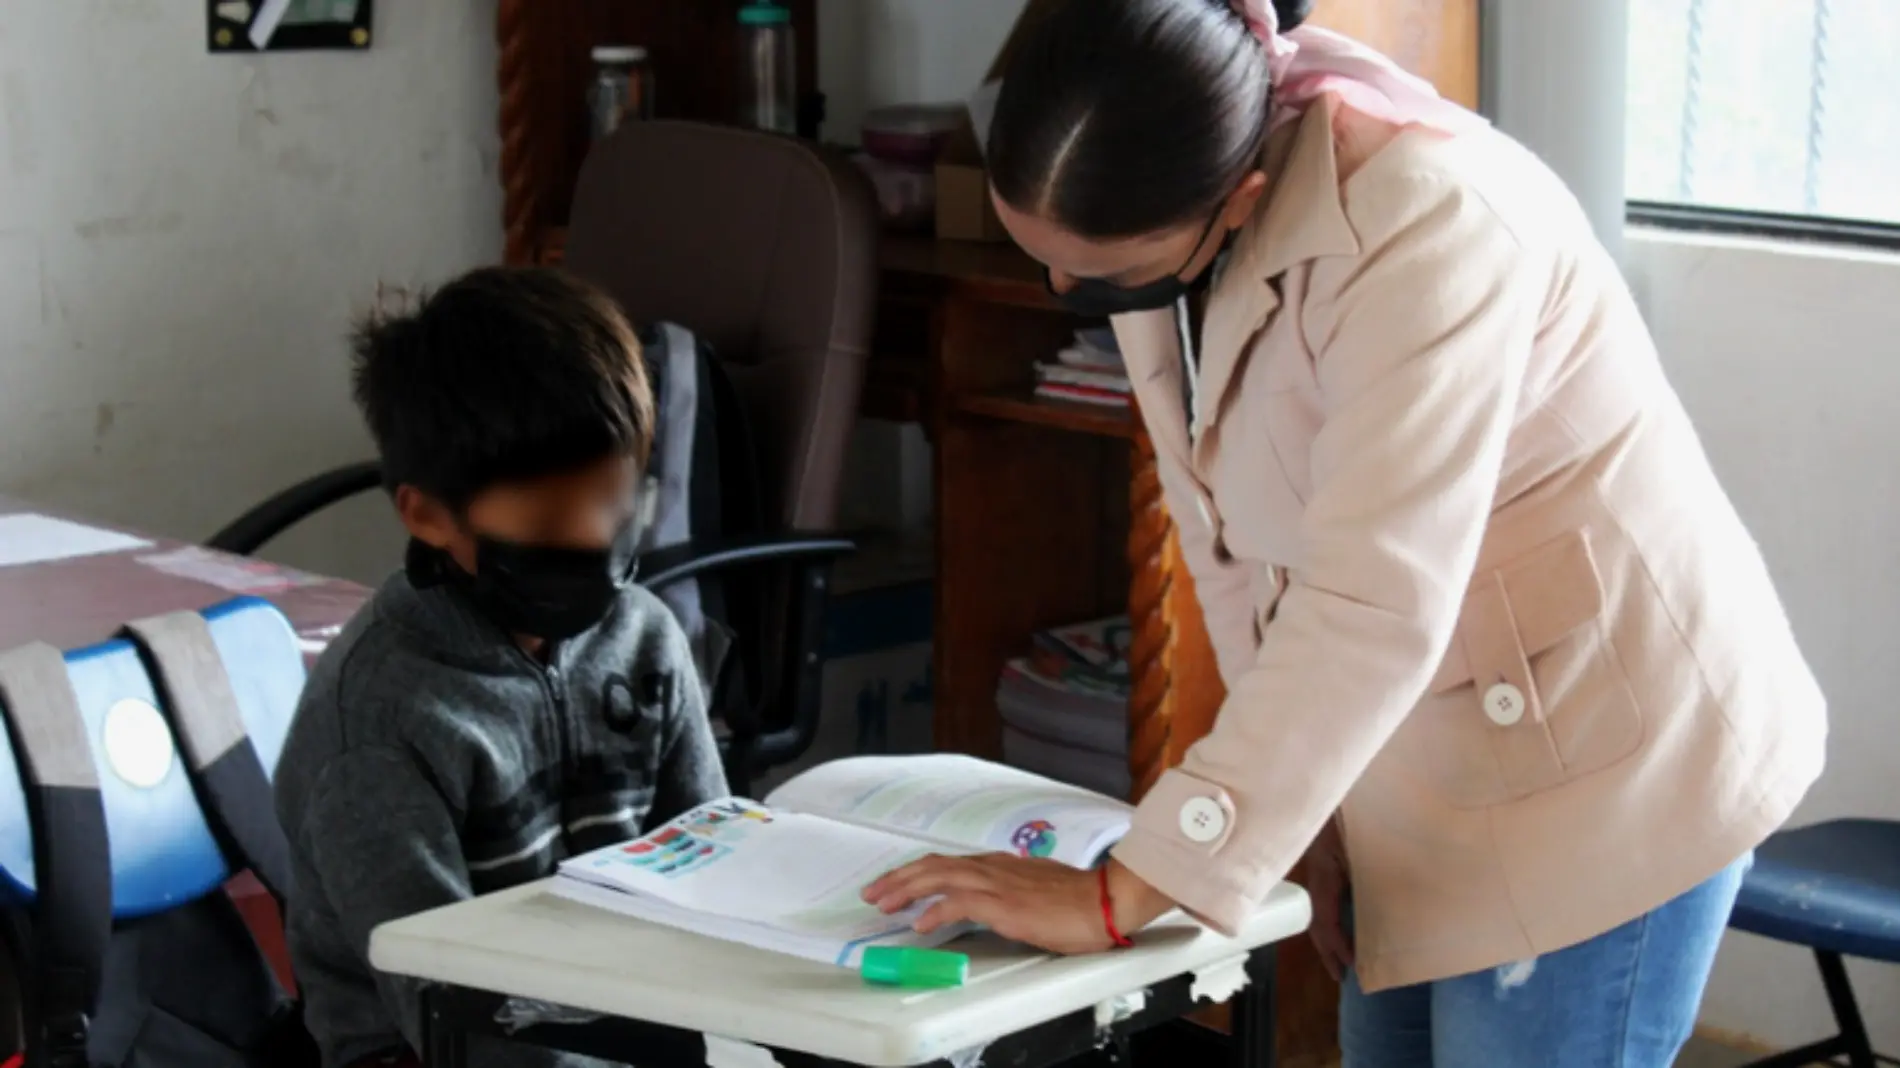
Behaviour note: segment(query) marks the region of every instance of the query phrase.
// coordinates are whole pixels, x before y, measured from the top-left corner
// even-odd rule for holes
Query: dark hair
[[[407,483],[457,509],[494,484],[568,472],[613,456],[629,456],[644,465],[654,434],[654,403],[636,334],[612,298],[574,276],[549,268],[482,268],[418,300],[412,309],[400,313],[374,312],[358,324],[353,336],[353,392],[381,454],[385,484],[391,489]]]
[[[988,135],[987,163],[996,192],[1004,202],[1087,238],[1106,239],[1145,235],[1211,214],[1260,155],[1271,102],[1266,51],[1227,0],[1059,0],[1014,43]],[[1306,18],[1313,0],[1273,0],[1283,32]]]

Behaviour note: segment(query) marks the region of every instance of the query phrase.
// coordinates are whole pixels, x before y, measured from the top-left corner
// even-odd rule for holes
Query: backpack
[[[677,324],[657,323],[642,331],[642,348],[656,403],[656,434],[647,476],[650,510],[640,552],[685,545],[705,546],[763,536],[771,527],[766,511],[757,447],[746,413],[730,377],[708,345]],[[731,723],[749,722],[757,695],[752,690],[765,671],[757,643],[735,644],[734,635],[764,632],[770,607],[762,582],[727,582],[720,572],[710,572],[654,591],[673,611],[689,639],[714,718]]]
[[[268,777],[304,679],[301,652],[288,622],[270,604],[246,597],[199,613],[179,613],[133,624],[120,639],[67,654],[39,644],[0,655],[0,697],[9,730],[0,735],[0,766],[17,765],[17,778],[0,773],[0,896],[6,899],[4,937],[24,997],[25,1068],[316,1068],[318,1049],[302,1024],[300,1005],[285,991],[224,884],[237,869],[249,868],[280,903],[289,870],[288,847],[275,821]]]

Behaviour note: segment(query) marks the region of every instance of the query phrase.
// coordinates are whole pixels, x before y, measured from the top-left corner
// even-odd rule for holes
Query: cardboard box
[[[936,164],[936,232],[939,239],[1005,243],[1011,239],[997,218],[989,193],[989,181],[983,166],[983,151],[973,126],[967,119],[947,143]],[[985,77],[986,85],[1000,80],[1026,32],[1049,16],[1056,7],[1056,0],[1029,0],[994,58]]]

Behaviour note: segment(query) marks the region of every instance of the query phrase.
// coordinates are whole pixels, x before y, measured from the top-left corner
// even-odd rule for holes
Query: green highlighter
[[[872,946],[863,951],[860,968],[861,977],[869,984],[907,988],[949,988],[962,986],[968,978],[969,958],[966,954],[940,950],[910,947]]]

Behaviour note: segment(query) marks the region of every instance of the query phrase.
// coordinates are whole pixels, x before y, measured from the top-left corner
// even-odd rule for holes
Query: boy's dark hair
[[[457,510],[494,484],[564,473],[612,456],[628,456],[644,466],[654,436],[654,402],[636,334],[612,298],[577,277],[550,268],[480,268],[419,299],[411,310],[371,312],[353,333],[353,393],[379,449],[387,488],[409,484]]]

